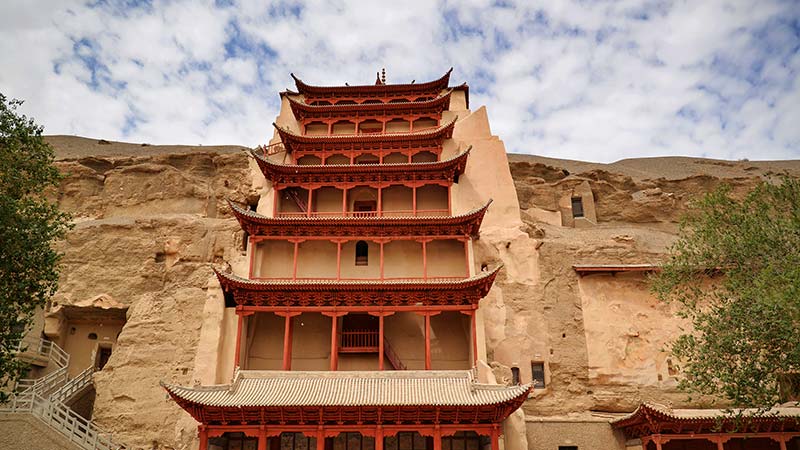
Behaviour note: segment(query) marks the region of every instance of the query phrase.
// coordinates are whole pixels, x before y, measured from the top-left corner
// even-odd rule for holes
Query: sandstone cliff
[[[487,354],[500,381],[509,374],[508,367],[517,363],[530,378],[530,360],[547,361],[548,385],[523,407],[528,415],[560,415],[594,410],[629,411],[643,398],[685,403],[684,396],[676,392],[668,356],[659,350],[679,330],[667,306],[658,304],[648,293],[646,279],[638,275],[595,275],[579,278],[572,264],[657,263],[675,237],[676,221],[691,198],[725,181],[743,193],[759,180],[786,171],[800,175],[799,162],[732,162],[677,158],[629,160],[607,165],[512,155],[510,165],[521,210],[522,224],[490,224],[475,247],[476,264],[502,259],[507,267],[483,305]],[[158,381],[192,385],[204,305],[216,286],[209,263],[241,263],[243,234],[224,201],[228,199],[250,204],[258,200],[258,174],[241,147],[142,146],[55,135],[47,139],[56,147],[59,167],[67,174],[58,198],[63,209],[75,215],[76,226],[62,245],[65,256],[61,287],[54,301],[67,305],[104,294],[129,307],[126,322],[107,367],[95,377],[97,393],[94,416],[101,426],[136,448],[182,448],[190,439],[191,429],[178,425],[187,415],[167,398]],[[583,227],[562,226],[565,199],[577,193],[593,199],[595,222]]]

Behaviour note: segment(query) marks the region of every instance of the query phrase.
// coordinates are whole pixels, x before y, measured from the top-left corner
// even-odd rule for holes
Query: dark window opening
[[[534,388],[545,388],[545,370],[543,362],[532,362],[531,365],[532,375],[532,379]]]
[[[489,445],[488,438],[487,436],[481,436],[472,431],[458,431],[453,436],[441,437],[442,446],[442,450],[479,450]]]
[[[247,251],[249,237],[249,233],[245,230],[243,236],[241,250],[243,251]]]
[[[578,450],[578,446],[560,446],[559,445],[558,450]]]
[[[96,333],[92,332],[93,333],[89,333],[88,338],[90,340],[97,340],[98,337]]]
[[[393,436],[385,436],[384,441],[384,450],[432,450],[433,446],[428,444],[428,438],[419,434],[418,432],[399,432]],[[443,445],[446,438],[442,438]]]
[[[355,256],[355,266],[364,266],[368,265],[368,256],[369,248],[368,244],[364,241],[359,241],[356,243]]]
[[[111,355],[112,351],[111,347],[100,347],[99,349],[97,367],[98,370],[102,370],[108,361]]]
[[[377,210],[377,202],[373,200],[366,201],[354,201],[354,212],[359,213],[355,216],[363,217],[368,216],[372,216]]]
[[[574,218],[579,218],[584,217],[583,203],[581,197],[572,197],[571,202],[572,214]]]
[[[511,367],[512,379],[512,385],[520,385],[520,371],[519,367]]]

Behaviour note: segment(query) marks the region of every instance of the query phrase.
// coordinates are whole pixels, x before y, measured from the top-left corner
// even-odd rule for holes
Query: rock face
[[[668,307],[657,302],[648,292],[647,280],[639,274],[577,276],[573,264],[657,264],[675,237],[678,217],[692,198],[724,182],[732,184],[736,193],[744,193],[761,179],[786,171],[800,175],[800,164],[708,161],[683,158],[662,158],[624,161],[608,165],[514,155],[509,158],[514,187],[507,173],[492,177],[498,213],[488,216],[474,250],[475,266],[502,261],[506,266],[481,307],[487,360],[498,382],[510,381],[510,366],[520,366],[523,382],[530,382],[532,361],[545,364],[546,386],[536,391],[523,407],[527,420],[594,411],[631,411],[642,399],[688,405],[675,386],[675,367],[662,347],[679,332],[679,324]],[[161,449],[192,448],[193,421],[164,394],[159,381],[188,385],[202,381],[196,362],[204,314],[221,295],[210,265],[244,265],[243,234],[224,201],[229,200],[256,205],[264,179],[240,147],[162,147],[112,143],[72,137],[49,137],[59,156],[58,165],[67,175],[57,197],[62,208],[74,214],[76,225],[62,244],[64,268],[55,303],[81,306],[103,297],[128,307],[126,320],[107,365],[96,376],[94,420],[132,448]],[[524,419],[517,417],[506,428],[519,435],[505,438],[510,449],[525,445]],[[469,170],[483,170],[496,163],[492,152],[482,160],[478,149]],[[461,186],[461,194],[479,204],[483,200],[482,186]],[[527,425],[527,444],[536,449],[540,438]],[[587,214],[576,218],[571,211],[578,198]],[[493,138],[477,147],[494,148],[503,143]],[[566,421],[552,429],[570,428]],[[485,109],[472,114],[482,120]]]

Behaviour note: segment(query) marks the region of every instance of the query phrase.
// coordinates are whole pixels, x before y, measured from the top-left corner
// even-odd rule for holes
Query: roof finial
[[[382,84],[386,84],[386,71],[384,66],[381,71],[381,78]]]

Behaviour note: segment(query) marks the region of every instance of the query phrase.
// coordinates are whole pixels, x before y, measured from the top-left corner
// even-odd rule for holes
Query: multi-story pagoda
[[[450,72],[433,82],[389,85],[379,77],[375,85],[326,87],[308,85],[295,77],[298,92],[286,91],[272,144],[252,152],[267,184],[258,206],[230,205],[247,237],[249,267],[238,274],[217,270],[227,309],[234,311],[230,336],[221,338],[218,367],[227,367],[229,384],[195,387],[165,386],[171,397],[199,423],[199,449],[344,450],[498,450],[502,422],[527,399],[530,385],[501,386],[479,381],[475,363],[486,354],[476,318],[480,300],[488,293],[500,267],[476,267],[472,245],[491,200],[471,205],[454,200],[454,186],[463,183],[472,148],[452,138],[460,117],[449,108],[454,101],[467,110],[468,86],[448,87]]]

